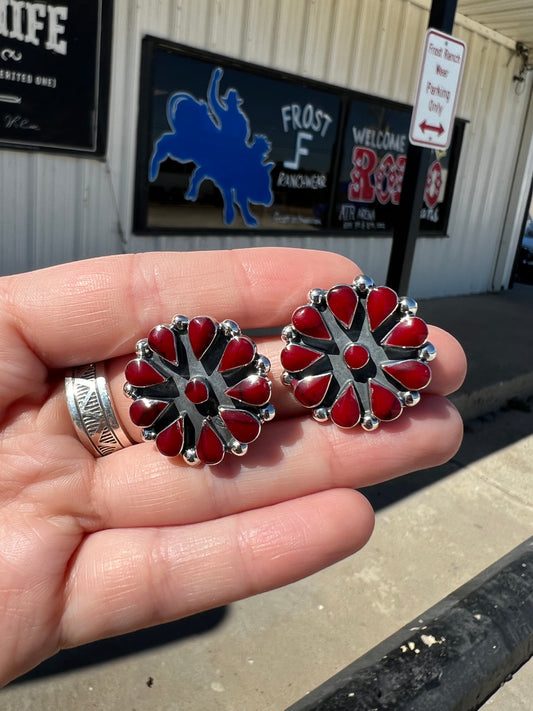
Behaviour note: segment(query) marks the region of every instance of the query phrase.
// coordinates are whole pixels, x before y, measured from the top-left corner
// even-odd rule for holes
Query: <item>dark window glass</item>
[[[331,186],[331,164],[339,120],[340,98],[333,94],[181,55],[158,49],[153,56],[153,95],[147,176],[148,182],[147,227],[196,227],[242,229],[259,226],[264,229],[317,229],[324,227]]]
[[[146,37],[144,44],[141,85],[134,229],[139,232],[202,232],[248,230],[319,233],[325,230],[364,234],[391,234],[397,217],[408,144],[410,107],[348,91]],[[445,234],[462,135],[461,123],[448,152],[433,153],[421,213],[421,232]]]

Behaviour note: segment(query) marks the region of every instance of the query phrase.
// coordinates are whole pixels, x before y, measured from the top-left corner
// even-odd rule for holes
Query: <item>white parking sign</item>
[[[464,42],[434,29],[428,29],[425,42],[415,104],[413,108],[409,137],[411,144],[440,149],[446,149],[450,144],[456,110],[459,89],[462,77],[466,55],[466,46]]]

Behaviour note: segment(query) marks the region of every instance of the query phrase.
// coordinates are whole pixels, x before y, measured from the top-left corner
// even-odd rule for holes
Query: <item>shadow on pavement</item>
[[[521,399],[514,398],[499,410],[466,422],[464,438],[461,448],[451,461],[441,466],[412,473],[375,486],[362,489],[362,493],[368,498],[373,507],[377,511],[395,503],[425,487],[430,486],[445,477],[470,464],[513,444],[533,433],[533,398]],[[490,427],[490,436],[487,436],[487,431]]]
[[[45,661],[23,676],[15,680],[10,684],[19,684],[28,681],[38,679],[84,667],[105,662],[176,642],[187,637],[196,636],[210,631],[221,623],[227,615],[227,607],[222,607],[174,622],[116,637],[99,641],[76,648],[61,651],[53,657]]]

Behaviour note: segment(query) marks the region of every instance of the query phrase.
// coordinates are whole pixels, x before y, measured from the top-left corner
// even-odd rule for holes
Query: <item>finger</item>
[[[87,537],[72,564],[66,592],[66,607],[61,623],[62,646],[73,646],[176,619],[293,582],[358,551],[369,538],[373,525],[373,511],[364,497],[350,490],[335,490],[200,524],[171,528],[106,530]]]
[[[179,458],[170,459],[160,456],[152,443],[143,443],[96,461],[92,478],[76,478],[75,485],[82,483],[86,491],[73,494],[69,489],[64,502],[55,491],[48,504],[53,512],[66,506],[82,521],[88,522],[92,530],[105,528],[183,524],[212,519],[337,487],[357,488],[374,484],[413,471],[438,465],[450,459],[458,449],[462,436],[462,422],[455,408],[443,398],[430,396],[395,422],[382,424],[377,431],[368,433],[361,429],[343,430],[330,423],[318,424],[308,417],[266,424],[260,439],[253,443],[244,459],[227,456],[218,467],[191,468]]]
[[[157,253],[108,257],[67,264],[36,272],[4,278],[0,282],[0,302],[14,330],[49,367],[55,368],[101,360],[132,352],[137,339],[145,336],[154,325],[169,322],[174,314],[181,313],[190,317],[206,314],[218,320],[229,318],[236,321],[242,329],[282,326],[311,288],[352,280],[360,271],[350,260],[332,253],[280,248],[256,248],[221,252]]]

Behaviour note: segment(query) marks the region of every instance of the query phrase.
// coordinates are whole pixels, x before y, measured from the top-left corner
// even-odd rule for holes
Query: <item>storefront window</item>
[[[361,95],[186,48],[147,38],[144,43],[137,163],[135,231],[145,233],[207,232],[231,231],[298,232],[346,231],[356,233],[390,233],[393,228],[400,196],[407,149],[410,114],[409,107]],[[450,178],[450,155],[458,151],[457,140],[448,153],[433,156],[420,225],[424,231],[444,233],[454,182]]]

